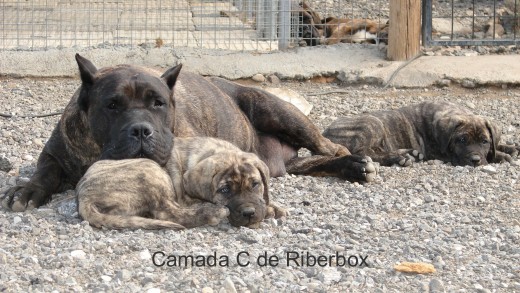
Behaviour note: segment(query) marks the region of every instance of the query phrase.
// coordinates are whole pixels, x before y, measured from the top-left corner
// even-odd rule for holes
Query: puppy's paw
[[[407,167],[412,166],[414,162],[418,162],[423,160],[424,159],[424,155],[420,152],[416,150],[400,150],[399,153],[396,157],[392,159],[393,163],[393,164],[390,165],[397,165],[403,167]]]
[[[367,182],[371,182],[375,180],[375,178],[379,172],[379,164],[373,162],[373,161],[370,157],[366,156],[362,159],[365,163],[364,171],[363,173],[365,177],[365,181]]]
[[[212,226],[215,226],[219,224],[222,220],[227,219],[228,215],[229,217],[230,212],[228,208],[224,206],[217,206],[214,210],[212,214],[212,216],[208,217],[208,224]]]
[[[280,207],[275,204],[272,203],[268,205],[265,218],[274,218],[279,219],[277,218],[285,217],[289,215],[289,212],[285,209]]]

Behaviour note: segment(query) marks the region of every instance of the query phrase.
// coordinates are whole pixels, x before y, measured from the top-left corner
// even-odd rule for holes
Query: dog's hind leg
[[[216,86],[233,99],[257,131],[274,136],[282,140],[296,149],[302,148],[306,148],[315,154],[329,156],[341,156],[350,154],[350,152],[346,147],[333,143],[328,139],[322,136],[318,128],[299,110],[293,105],[280,99],[273,95],[260,89],[242,86],[220,78],[211,78],[211,80]]]

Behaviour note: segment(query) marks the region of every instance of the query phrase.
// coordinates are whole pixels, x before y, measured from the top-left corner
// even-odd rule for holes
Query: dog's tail
[[[91,225],[99,228],[104,227],[112,229],[164,229],[181,230],[186,228],[184,226],[174,222],[135,216],[113,215],[100,212],[95,203],[89,202],[80,202],[78,210],[81,217]]]

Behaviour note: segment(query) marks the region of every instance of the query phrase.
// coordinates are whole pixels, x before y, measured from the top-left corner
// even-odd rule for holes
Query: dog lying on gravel
[[[374,160],[384,166],[398,165],[409,166],[415,161],[437,159],[457,165],[467,165],[476,166],[506,161],[511,162],[513,155],[517,157],[520,147],[500,144],[500,131],[496,125],[486,118],[473,114],[466,108],[447,102],[424,102],[419,104],[403,107],[397,110],[373,112],[351,117],[343,117],[336,120],[322,133],[332,141],[343,145],[350,149],[354,154],[370,156]]]
[[[150,159],[102,160],[92,165],[77,185],[78,207],[80,216],[94,226],[120,229],[125,228],[159,229],[163,228],[180,229],[201,226],[206,224],[215,225],[228,216],[231,225],[238,226],[258,227],[260,222],[269,217],[281,217],[286,215],[285,211],[270,202],[268,193],[269,169],[256,155],[242,151],[230,143],[212,138],[195,137],[191,138],[175,138],[171,158],[166,165],[166,170]]]
[[[232,143],[244,151],[255,153],[267,164],[271,177],[282,176],[287,173],[315,176],[334,176],[351,181],[368,182],[374,180],[378,169],[366,158],[351,155],[345,147],[331,142],[322,136],[317,126],[296,107],[263,90],[244,86],[216,77],[205,77],[181,70],[181,65],[174,66],[162,74],[152,69],[123,64],[99,69],[86,58],[76,55],[81,81],[81,85],[69,102],[39,157],[36,170],[28,182],[10,188],[1,199],[2,206],[17,212],[38,207],[51,200],[53,194],[64,191],[77,184],[88,168],[95,162],[102,159],[112,159],[149,158],[163,167],[170,157],[173,137],[187,137],[202,136],[215,137]],[[311,156],[297,157],[300,148],[306,148],[312,152]]]

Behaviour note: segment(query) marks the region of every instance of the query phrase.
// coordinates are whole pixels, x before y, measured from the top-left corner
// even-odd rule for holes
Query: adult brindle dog
[[[218,78],[205,78],[197,74],[181,71],[180,65],[171,68],[161,75],[149,69],[128,65],[120,65],[99,70],[88,60],[76,54],[82,85],[73,96],[39,157],[36,171],[28,183],[23,186],[16,186],[7,191],[2,201],[3,206],[20,211],[40,206],[50,200],[52,194],[74,187],[91,164],[100,159],[122,159],[140,157],[149,158],[164,166],[170,155],[173,137],[207,136],[219,138],[231,142],[244,151],[256,153],[267,165],[272,176],[279,176],[287,173],[321,176],[335,176],[352,181],[371,181],[375,176],[377,167],[367,158],[353,155],[343,146],[334,143],[323,137],[316,126],[294,106],[262,90],[243,86]],[[296,157],[299,148],[308,148],[314,155],[307,157]]]
[[[325,130],[324,135],[333,141],[347,146],[354,154],[367,155],[386,166],[394,165],[409,166],[415,161],[424,159],[428,160],[437,159],[457,165],[467,165],[476,166],[507,161],[511,162],[511,156],[517,156],[520,147],[516,146],[500,144],[500,131],[497,125],[488,119],[474,114],[466,108],[447,102],[424,102],[394,110],[373,112],[355,116],[338,118]]]

